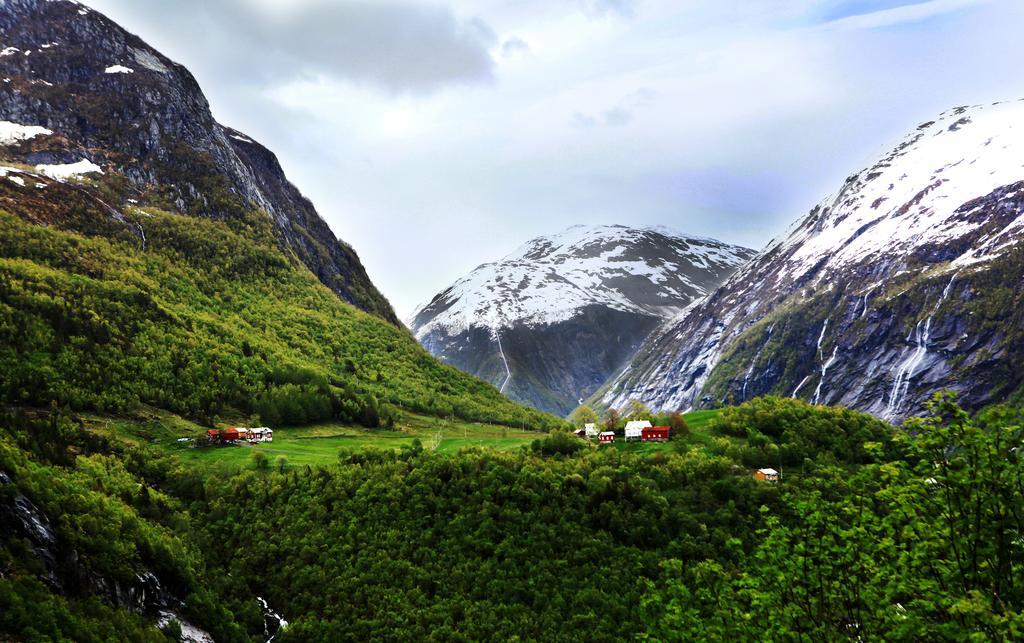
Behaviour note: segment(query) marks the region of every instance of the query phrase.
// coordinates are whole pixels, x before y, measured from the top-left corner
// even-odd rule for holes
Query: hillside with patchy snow
[[[855,174],[717,291],[687,310],[652,336],[637,356],[597,397],[605,405],[621,406],[634,397],[660,408],[689,408],[742,400],[765,393],[800,397],[817,403],[846,405],[896,420],[919,411],[932,392],[952,388],[973,409],[1019,391],[1022,380],[1022,317],[1024,213],[1024,101],[988,105],[956,108],[922,124],[872,166]]]
[[[8,0],[0,3],[0,142],[3,153],[48,179],[65,180],[107,169],[127,178],[135,192],[135,201],[154,204],[169,210],[218,219],[242,216],[243,212],[228,205],[240,198],[247,208],[266,212],[279,240],[342,299],[398,325],[392,308],[371,282],[353,248],[339,241],[311,204],[286,177],[274,154],[253,140],[215,121],[203,92],[191,73],[100,13],[70,0]],[[9,181],[31,180],[8,169]],[[112,212],[122,204],[111,203]]]
[[[623,226],[575,226],[560,233],[534,239],[501,260],[480,266],[415,311],[408,323],[418,338],[435,356],[494,383],[513,398],[553,412],[567,413],[629,359],[647,333],[716,287],[753,255],[752,251],[709,239],[692,237],[663,228],[631,228]]]

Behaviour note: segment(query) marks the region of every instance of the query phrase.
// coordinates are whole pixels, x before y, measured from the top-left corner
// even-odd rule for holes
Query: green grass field
[[[512,450],[529,446],[533,440],[543,438],[546,434],[496,425],[444,420],[405,413],[395,430],[374,429],[331,423],[299,427],[274,427],[274,442],[254,445],[243,443],[231,446],[206,446],[204,440],[205,428],[175,415],[148,408],[139,417],[132,420],[99,416],[87,416],[83,418],[91,429],[119,441],[137,444],[147,443],[174,453],[186,463],[194,463],[210,471],[228,474],[252,463],[254,451],[263,452],[274,466],[280,457],[286,458],[288,466],[324,465],[336,462],[340,451],[373,448],[395,450],[410,446],[418,439],[424,448],[442,453],[453,453],[467,447],[481,447],[502,450]],[[709,424],[719,411],[697,411],[685,415],[692,434],[684,439],[686,444],[714,450],[715,435],[710,432]],[[625,442],[619,438],[613,445],[599,446],[595,443],[593,448],[609,448],[641,454],[652,454],[677,447],[679,438],[667,443]],[[193,448],[192,443],[177,441],[186,438],[195,440],[199,446]]]

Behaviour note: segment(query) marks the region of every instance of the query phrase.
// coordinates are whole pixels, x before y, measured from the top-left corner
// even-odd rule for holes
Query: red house
[[[615,436],[614,432],[608,431],[607,432],[603,432],[598,435],[599,443],[609,443],[614,442]]]
[[[656,426],[656,427],[642,428],[642,442],[665,442],[669,440],[670,428],[667,426]]]
[[[237,442],[239,439],[239,432],[235,427],[231,427],[221,431],[220,436],[221,440],[225,442]]]
[[[213,443],[220,441],[220,432],[215,429],[211,429],[206,432],[208,442]]]

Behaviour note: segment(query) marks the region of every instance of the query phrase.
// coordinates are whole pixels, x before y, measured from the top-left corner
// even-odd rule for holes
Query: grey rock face
[[[669,230],[618,226],[577,226],[563,232],[533,240],[498,262],[485,264],[432,299],[414,314],[409,324],[423,345],[433,354],[463,370],[492,382],[512,398],[558,415],[570,412],[631,358],[646,336],[658,325],[716,287],[754,253],[716,240],[693,238]]]
[[[0,487],[11,486],[12,492],[0,494],[0,539],[23,538],[29,542],[35,555],[41,560],[45,569],[40,578],[55,591],[65,595],[94,595],[102,597],[107,603],[152,616],[162,610],[179,608],[184,604],[172,594],[152,571],[142,570],[129,580],[107,578],[91,571],[81,564],[78,553],[62,541],[46,513],[26,496],[18,491],[16,483],[6,472],[0,471]]]
[[[272,220],[278,236],[321,281],[348,302],[398,324],[390,305],[371,283],[354,250],[336,238],[308,200],[287,180],[275,156],[250,138],[217,123],[195,78],[183,67],[171,61],[99,13],[68,0],[11,0],[0,5],[0,79],[6,79],[0,92],[0,120],[45,127],[55,132],[46,145],[34,145],[24,152],[24,163],[74,163],[84,158],[127,176],[144,200],[188,214],[218,218],[242,216],[247,209],[263,209]]]
[[[922,126],[875,165],[850,177],[839,190],[712,294],[652,335],[636,357],[596,398],[605,405],[622,406],[634,398],[663,409],[685,409],[741,401],[762,393],[799,397],[815,403],[845,405],[896,421],[921,412],[924,402],[939,390],[954,390],[971,410],[1006,398],[1024,385],[1021,303],[1024,299],[1024,132],[1014,127],[1024,113],[1024,102],[956,109]]]

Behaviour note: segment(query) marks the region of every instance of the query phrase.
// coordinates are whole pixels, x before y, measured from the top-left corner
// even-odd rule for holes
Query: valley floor
[[[454,454],[465,448],[483,448],[510,451],[530,446],[533,441],[547,437],[547,433],[499,425],[440,419],[408,413],[403,414],[395,429],[372,429],[339,423],[323,423],[300,427],[274,427],[274,439],[271,443],[216,446],[204,443],[205,428],[171,413],[152,408],[134,418],[88,415],[81,417],[90,430],[115,440],[135,445],[148,444],[175,455],[184,463],[202,466],[206,470],[229,474],[252,465],[255,452],[264,453],[275,468],[282,457],[282,466],[323,466],[336,463],[341,452],[371,449],[398,450],[412,447],[418,439],[423,448],[445,454]],[[686,437],[677,437],[667,443],[626,442],[620,439],[609,446],[598,446],[596,442],[590,443],[593,449],[609,449],[638,454],[651,454],[685,447],[697,447],[716,453],[720,451],[716,439],[737,440],[720,435],[709,427],[719,411],[695,411],[684,416],[692,433]],[[240,420],[236,423],[242,427],[247,423]],[[178,442],[187,438],[194,442]]]

